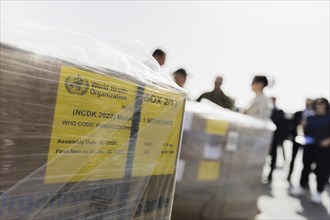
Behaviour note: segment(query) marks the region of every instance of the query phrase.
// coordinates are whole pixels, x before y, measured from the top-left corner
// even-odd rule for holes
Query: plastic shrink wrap
[[[271,121],[264,121],[244,115],[226,110],[206,100],[201,103],[191,102],[187,102],[185,115],[183,139],[182,144],[179,166],[177,174],[177,180],[172,217],[175,220],[188,219],[193,220],[246,219],[253,219],[257,212],[257,200],[262,191],[261,176],[263,167],[269,148],[275,126]]]
[[[109,46],[86,36],[54,28],[19,22],[2,23],[1,32],[1,146],[0,214],[1,219],[153,219],[170,219],[174,191],[176,163],[181,141],[181,128],[185,102],[185,93],[166,74],[162,74],[151,55],[145,63]]]

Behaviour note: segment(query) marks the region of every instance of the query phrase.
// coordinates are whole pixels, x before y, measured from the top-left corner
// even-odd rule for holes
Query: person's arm
[[[204,94],[199,95],[201,96],[195,101],[200,102],[201,100],[201,99],[205,98],[205,94],[207,93],[202,93]]]
[[[235,104],[235,99],[229,97],[230,99],[230,109],[234,111],[236,111]]]
[[[299,128],[301,133],[302,131],[302,135],[303,135],[307,133],[308,133],[308,122],[307,122],[308,120],[306,119],[302,119],[301,123],[302,124],[298,125],[297,129],[298,133],[300,131],[298,130]]]
[[[295,127],[296,127],[301,124],[302,118],[302,111],[297,111],[299,112],[294,113],[293,120],[292,118]]]
[[[298,136],[304,136],[304,132],[305,134],[303,126],[301,124],[296,127],[296,131]]]
[[[251,107],[252,106],[248,106],[246,107],[240,108],[240,111],[239,112],[243,114],[247,114]]]
[[[324,148],[326,148],[330,147],[330,119],[329,121],[328,130],[328,134],[329,134],[328,138],[323,139],[320,143],[320,146]]]
[[[325,139],[324,139],[320,142],[320,146],[324,148],[326,148],[330,147],[330,137]]]
[[[225,96],[225,104],[224,102],[225,106],[224,107],[231,110],[233,105],[232,104],[231,98],[229,96]]]
[[[240,112],[244,114],[248,114],[249,116],[249,114],[252,109],[253,107],[254,109],[256,102],[255,104],[255,99],[253,99],[249,104],[249,105],[244,108],[241,108]]]

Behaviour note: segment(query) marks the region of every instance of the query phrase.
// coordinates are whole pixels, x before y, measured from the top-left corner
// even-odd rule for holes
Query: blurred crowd
[[[251,88],[256,95],[245,108],[239,109],[235,107],[235,100],[225,94],[221,88],[223,81],[223,76],[216,76],[213,91],[202,93],[196,101],[200,101],[203,99],[207,99],[220,106],[227,109],[238,112],[265,120],[270,119],[276,126],[269,152],[271,158],[270,167],[270,171],[265,181],[269,183],[273,180],[273,173],[276,168],[277,154],[278,147],[282,148],[285,159],[284,141],[289,139],[292,143],[292,154],[287,179],[291,185],[291,178],[294,168],[296,157],[300,148],[303,152],[303,168],[301,172],[299,186],[292,186],[289,193],[293,196],[301,196],[305,194],[309,191],[309,174],[313,172],[316,176],[317,184],[317,189],[311,195],[311,201],[316,204],[321,204],[321,194],[329,183],[330,173],[330,109],[329,102],[326,98],[306,99],[305,108],[290,115],[286,113],[276,105],[276,97],[267,97],[264,93],[264,88],[268,86],[268,80],[266,76],[262,75],[257,75],[252,79]],[[184,87],[188,75],[185,69],[180,68],[173,73],[173,79],[180,87]],[[160,66],[164,65],[166,58],[166,53],[160,49],[154,51],[153,56]]]

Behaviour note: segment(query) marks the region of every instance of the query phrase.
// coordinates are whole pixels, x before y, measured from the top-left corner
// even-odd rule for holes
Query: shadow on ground
[[[287,161],[283,161],[282,152],[278,152],[279,158],[278,163],[276,163],[282,167],[275,170],[272,183],[264,184],[263,189],[263,194],[259,197],[258,206],[260,210],[260,214],[257,215],[255,219],[260,220],[330,220],[330,187],[327,186],[326,190],[322,195],[322,205],[317,205],[310,202],[310,195],[309,193],[299,198],[290,196],[288,192],[291,186],[286,179],[288,172],[288,165],[290,161],[291,149],[291,143],[286,143],[285,148]],[[300,175],[302,167],[302,152],[299,152],[296,159],[295,165],[295,169],[292,176],[292,185],[298,185],[299,183]],[[315,191],[316,185],[315,175],[311,173],[310,180],[311,192]],[[264,175],[267,176],[267,166],[264,170]]]

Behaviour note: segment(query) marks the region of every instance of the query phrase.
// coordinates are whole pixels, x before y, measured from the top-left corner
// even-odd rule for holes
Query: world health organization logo
[[[80,77],[79,73],[78,75],[73,76],[75,75],[68,76],[65,80],[65,87],[67,91],[71,94],[83,95],[87,92],[89,87],[89,83],[87,79]]]

